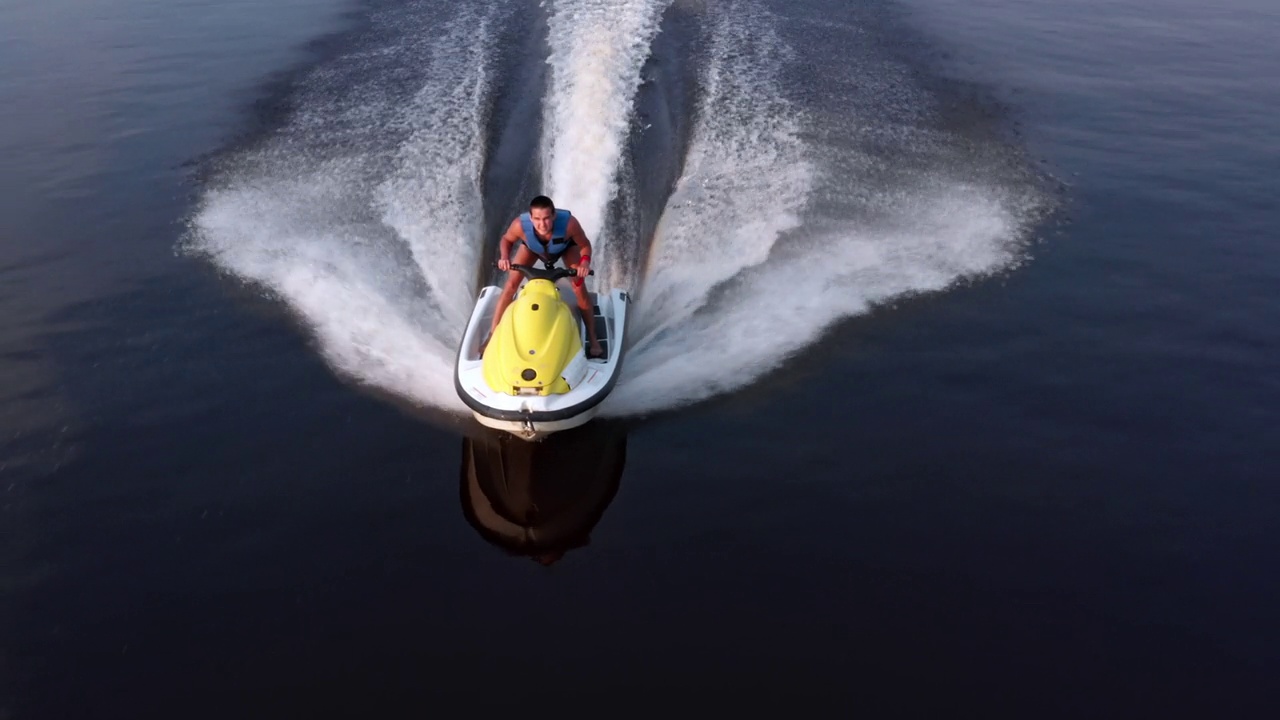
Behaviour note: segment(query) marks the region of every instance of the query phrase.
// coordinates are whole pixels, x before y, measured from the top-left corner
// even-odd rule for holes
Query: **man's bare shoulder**
[[[585,231],[575,216],[571,215],[566,227],[566,233],[573,236],[580,236],[585,237]]]
[[[512,237],[524,238],[524,236],[522,224],[519,217],[517,217],[510,223],[506,231],[505,235]]]

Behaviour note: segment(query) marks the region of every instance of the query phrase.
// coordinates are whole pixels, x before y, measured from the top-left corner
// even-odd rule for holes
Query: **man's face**
[[[530,212],[531,221],[535,230],[538,235],[548,235],[551,231],[554,218],[554,210],[547,208],[533,208]]]

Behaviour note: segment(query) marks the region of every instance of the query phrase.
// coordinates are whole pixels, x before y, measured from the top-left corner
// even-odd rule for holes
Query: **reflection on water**
[[[547,566],[557,561],[568,551],[589,544],[589,536],[618,491],[625,462],[626,430],[619,424],[597,420],[575,429],[557,433],[540,442],[525,442],[506,433],[479,428],[463,440],[460,480],[460,498],[464,516],[483,538],[511,554],[529,557]]]

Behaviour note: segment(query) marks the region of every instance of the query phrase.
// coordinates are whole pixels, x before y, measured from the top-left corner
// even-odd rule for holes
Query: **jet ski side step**
[[[604,359],[609,358],[609,350],[608,323],[601,310],[594,293],[591,293],[591,299],[593,303],[594,316],[593,320],[595,327],[597,338],[604,351]],[[584,353],[589,353],[589,342],[584,340]]]

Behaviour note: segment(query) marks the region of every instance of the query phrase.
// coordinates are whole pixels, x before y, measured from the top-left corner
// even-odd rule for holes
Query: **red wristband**
[[[590,254],[585,254],[580,257],[580,262],[585,262],[589,263],[591,258]]]

